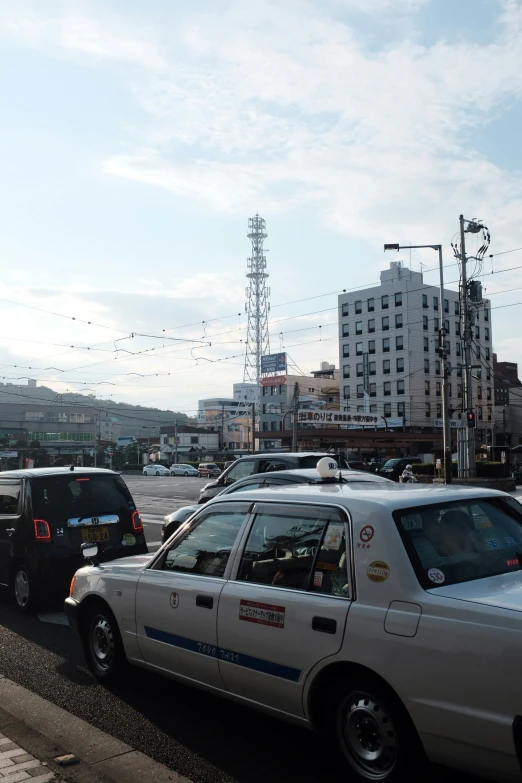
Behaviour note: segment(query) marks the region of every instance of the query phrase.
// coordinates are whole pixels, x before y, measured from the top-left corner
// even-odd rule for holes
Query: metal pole
[[[299,385],[296,381],[294,385],[293,406],[293,417],[292,440],[292,452],[297,452],[297,443],[298,421],[299,395]]]
[[[451,433],[449,409],[450,407],[448,381],[449,374],[447,368],[446,333],[444,323],[445,319],[444,304],[443,258],[442,257],[442,246],[438,245],[440,277],[440,334],[439,353],[441,361],[442,387],[442,405],[443,427],[444,455],[444,483],[448,484],[452,483],[452,458]]]
[[[256,453],[255,452],[255,435],[256,413],[256,406],[255,402],[256,401],[252,402],[252,454]]]
[[[178,462],[178,446],[177,427],[178,421],[176,418],[175,423],[175,464],[179,463]]]
[[[97,467],[97,432],[96,423],[97,425],[96,412],[94,415],[95,422],[94,420],[95,429],[95,433],[94,446],[95,446],[94,451],[94,467]]]
[[[225,406],[223,402],[222,407],[221,428],[221,437],[220,450],[224,452],[224,424],[225,410]]]
[[[464,357],[464,373],[463,377],[464,397],[464,409],[462,413],[462,423],[465,429],[464,435],[465,445],[465,460],[461,471],[459,468],[459,475],[470,478],[475,476],[475,452],[474,429],[468,427],[466,413],[473,410],[472,378],[471,373],[471,328],[468,298],[465,240],[464,217],[460,214],[461,256],[462,275],[461,284],[461,316]]]

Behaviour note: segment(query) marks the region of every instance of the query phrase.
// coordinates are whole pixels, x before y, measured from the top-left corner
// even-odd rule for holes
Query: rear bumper
[[[78,626],[78,622],[79,604],[73,598],[69,597],[64,601],[64,610],[70,625],[74,632],[78,633],[79,629]]]

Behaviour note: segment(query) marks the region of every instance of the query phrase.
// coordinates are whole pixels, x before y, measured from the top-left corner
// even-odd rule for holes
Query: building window
[[[424,308],[428,308],[428,296],[425,294],[423,294],[422,297],[422,307]]]
[[[435,363],[435,373],[436,375],[440,375],[441,373],[441,365],[440,361],[437,360]]]
[[[383,360],[383,374],[390,374],[390,369],[391,365],[390,364],[390,360]]]
[[[445,299],[444,300],[444,311],[445,313],[449,313],[449,300]]]
[[[456,344],[456,356],[459,357],[461,356],[461,344],[462,343],[458,342]]]
[[[358,405],[356,410],[357,410],[358,413],[362,413],[365,412],[365,408],[366,407]]]
[[[489,327],[485,327],[485,341],[489,341],[490,340],[490,336]]]
[[[357,363],[356,366],[356,376],[359,377],[363,377],[364,372],[363,367],[363,363]]]
[[[429,366],[429,361],[430,360],[426,359],[424,361],[424,372],[425,374],[429,374],[430,364]]]
[[[389,330],[389,317],[382,317],[382,330],[384,331]]]
[[[262,389],[262,396],[268,396],[269,392],[269,387],[265,386],[263,386]]]
[[[461,336],[460,324],[461,323],[457,321],[455,324],[455,335],[457,336]]]
[[[356,355],[362,355],[363,353],[363,343],[361,342],[357,342],[356,345]]]
[[[429,341],[427,337],[425,337],[424,339],[423,337],[423,342],[424,352],[428,352],[429,350]]]
[[[389,299],[388,295],[383,295],[381,298],[381,305],[382,309],[388,309],[389,305]]]
[[[401,335],[396,337],[396,350],[403,350],[403,336]]]
[[[376,374],[376,363],[374,360],[373,362],[369,362],[369,375],[371,376],[375,376]]]
[[[398,328],[402,328],[403,326],[403,315],[404,314],[400,313],[395,315],[395,327]]]
[[[371,333],[375,332],[375,319],[369,319],[368,322],[368,331]]]
[[[278,392],[278,386],[275,385],[270,387],[271,389],[271,395],[273,396],[277,396]]]
[[[355,300],[355,313],[357,314],[361,314],[362,312],[362,302],[361,300],[357,300],[356,302]]]
[[[30,421],[36,421],[43,420],[44,418],[44,413],[42,412],[30,411],[26,411],[24,415],[25,420]]]
[[[349,314],[349,304],[347,303],[343,303],[341,307],[342,313],[342,317],[347,317]]]
[[[492,387],[487,387],[487,400],[491,400],[492,399],[491,388]]]
[[[388,338],[383,338],[382,341],[382,348],[383,352],[389,352],[390,350],[390,339]]]
[[[477,398],[478,400],[482,400],[482,388],[483,387],[479,386],[477,388]]]
[[[371,404],[370,407],[370,413],[377,413],[377,405],[375,404]]]
[[[357,384],[357,398],[362,398],[364,395],[364,386],[363,384],[359,384],[358,386]]]
[[[371,383],[370,386],[370,397],[376,397],[377,395],[376,387],[376,383]]]
[[[384,403],[384,417],[386,418],[390,418],[391,416],[391,403]]]
[[[397,413],[399,417],[404,417],[405,415],[405,403],[400,401],[397,405]]]
[[[271,421],[271,431],[276,431],[278,428],[278,422],[276,421]]]
[[[375,354],[376,350],[376,345],[375,340],[370,340],[368,343],[368,350],[369,354]]]
[[[373,312],[375,309],[375,302],[374,298],[369,298],[367,301],[367,308],[368,312]]]
[[[343,388],[343,395],[344,399],[350,399],[350,387],[349,385],[345,385]]]
[[[478,360],[480,360],[481,356],[481,352],[479,344],[478,346],[477,344],[475,353],[477,361]]]
[[[264,421],[262,423],[262,430],[264,431],[268,431],[269,427],[268,426],[268,422]]]
[[[483,410],[482,406],[478,406],[477,409],[478,416],[478,420],[483,420]]]
[[[460,314],[460,308],[459,303],[460,302],[456,301],[454,303],[454,314],[457,316],[461,315]]]
[[[404,372],[404,358],[397,358],[396,363],[396,370],[399,374],[399,372]]]
[[[343,378],[350,378],[350,365],[343,365]]]
[[[442,415],[442,405],[441,403],[437,403],[436,406],[436,414],[437,418],[440,418]]]
[[[425,405],[425,416],[426,418],[430,418],[431,416],[431,406],[429,402],[426,402]]]
[[[279,394],[282,395],[286,392],[286,388],[285,384],[281,384],[279,387]]]
[[[487,417],[488,421],[491,421],[492,419],[492,409],[489,405],[487,408]]]
[[[450,384],[448,384],[448,397],[452,397],[452,385]]]
[[[427,316],[423,316],[423,329],[424,331],[428,331],[429,326],[428,322],[428,318]]]
[[[460,399],[462,396],[462,386],[461,384],[457,384],[457,397]]]
[[[433,297],[433,309],[436,311],[438,311],[439,306],[439,302],[438,297]]]
[[[362,326],[362,321],[356,321],[355,324],[355,331],[356,335],[358,335],[362,334],[363,331]]]
[[[397,394],[402,396],[405,392],[405,384],[404,380],[401,380],[397,381]]]
[[[457,377],[462,377],[462,368],[460,367],[458,367],[456,373],[457,371]]]
[[[487,323],[489,320],[489,312],[486,308],[484,311],[484,319]]]
[[[425,395],[429,396],[430,394],[430,382],[429,380],[425,380],[424,385],[424,391]]]
[[[402,294],[400,291],[399,293],[395,293],[395,306],[398,307],[402,306]]]
[[[441,396],[441,382],[437,381],[436,384],[436,396]]]
[[[486,371],[486,380],[491,380],[491,371],[489,367],[488,367]]]
[[[342,328],[342,336],[344,337],[348,337],[350,334],[349,323],[343,323]]]
[[[350,356],[350,348],[349,344],[344,344],[343,347],[343,358],[346,358]]]
[[[446,334],[450,334],[450,321],[447,319],[445,319],[444,322],[444,327]]]
[[[383,387],[383,392],[384,396],[391,396],[391,382],[384,382]]]
[[[490,361],[490,350],[487,346],[485,349],[485,356],[486,360]]]
[[[439,329],[439,319],[440,318],[436,317],[434,319],[434,332],[437,333],[438,333]]]
[[[475,337],[476,339],[480,339],[480,327],[477,325],[476,324],[475,331]]]
[[[434,348],[435,354],[439,355],[439,349],[438,342],[436,341],[434,341]],[[449,346],[447,342],[446,345],[448,352],[449,350]]]
[[[265,414],[267,413],[268,408],[267,404],[263,404],[262,407],[262,413]]]

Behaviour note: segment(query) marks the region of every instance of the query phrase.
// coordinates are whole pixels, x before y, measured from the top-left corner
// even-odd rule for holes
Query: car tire
[[[184,477],[188,477],[188,472],[185,471],[184,476]]]
[[[81,635],[86,661],[91,672],[98,681],[105,683],[114,683],[122,679],[128,667],[127,661],[118,625],[114,615],[108,606],[102,601],[98,601],[87,608],[85,617],[82,618],[81,627]]]
[[[422,769],[426,764],[426,758],[416,729],[404,706],[392,690],[379,678],[368,673],[356,676],[349,682],[342,684],[337,681],[332,689],[328,719],[328,736],[334,736],[350,770],[350,779],[362,783],[381,781],[385,783],[401,783],[408,778],[408,772],[415,771],[416,777],[422,778]]]
[[[32,576],[26,565],[22,563],[17,566],[13,569],[12,586],[12,593],[16,608],[22,613],[27,614],[34,612],[38,606],[37,593]]]

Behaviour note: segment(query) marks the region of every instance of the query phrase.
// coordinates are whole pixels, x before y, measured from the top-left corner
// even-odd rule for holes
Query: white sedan
[[[331,482],[246,491],[212,500],[177,530],[156,554],[99,564],[90,550],[91,564],[77,572],[65,609],[72,625],[79,629],[90,670],[101,682],[123,677],[128,663],[161,673],[321,731],[336,740],[346,759],[348,780],[398,782],[422,778],[426,759],[496,781],[521,780],[522,744],[522,505],[505,493],[473,488],[385,484],[372,490]]]
[[[149,476],[151,475],[156,476],[170,476],[170,472],[168,468],[160,464],[154,464],[152,463],[147,465],[143,469],[143,476]]]

